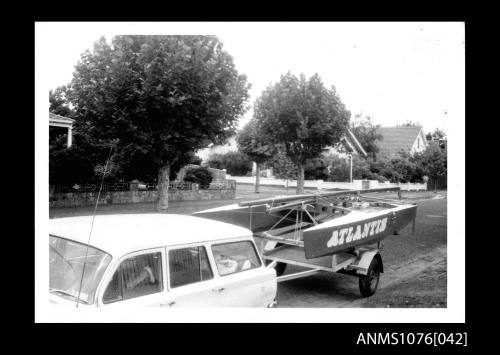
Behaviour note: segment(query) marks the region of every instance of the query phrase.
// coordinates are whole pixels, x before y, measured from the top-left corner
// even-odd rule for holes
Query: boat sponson
[[[303,239],[306,258],[314,258],[336,253],[365,244],[373,244],[398,231],[408,225],[416,216],[417,205],[405,205],[387,211],[382,213],[372,214],[368,214],[364,219],[361,213],[349,214],[349,222],[343,223],[341,218],[331,220],[311,228],[303,230]],[[356,220],[357,216],[361,217]]]

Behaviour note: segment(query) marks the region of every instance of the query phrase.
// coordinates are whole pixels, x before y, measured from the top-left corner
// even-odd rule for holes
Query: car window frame
[[[214,280],[218,277],[218,273],[214,272],[215,264],[212,256],[210,252],[210,244],[206,242],[201,242],[199,243],[179,244],[166,247],[165,253],[166,257],[167,283],[168,291],[174,291],[188,287],[193,287],[201,283],[205,284]],[[208,260],[209,265],[211,269],[212,274],[212,278],[205,280],[174,287],[171,286],[170,267],[170,251],[182,249],[193,248],[195,247],[204,247]]]
[[[97,306],[102,307],[118,303],[140,299],[144,297],[160,295],[168,291],[167,286],[166,264],[166,258],[165,247],[154,247],[156,248],[143,249],[127,253],[123,255],[114,262],[112,260],[101,280],[98,291]],[[148,254],[158,253],[159,252],[162,258],[161,263],[161,270],[162,290],[160,291],[132,298],[119,300],[107,303],[103,302],[104,294],[115,273],[124,261],[132,257]]]
[[[237,275],[248,271],[256,270],[262,268],[264,264],[254,240],[247,238],[242,239],[223,241],[219,241],[211,243],[210,248],[211,259],[213,260],[214,266],[217,271],[217,276],[220,278],[225,278],[233,275]],[[252,246],[259,262],[259,266],[251,268],[252,269],[242,270],[225,275],[221,275],[217,265],[213,251],[212,247],[219,245],[238,243],[242,242],[249,242]]]

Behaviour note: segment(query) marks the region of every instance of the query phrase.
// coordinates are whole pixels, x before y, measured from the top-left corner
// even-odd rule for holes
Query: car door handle
[[[212,289],[212,291],[217,292],[221,292],[225,290],[225,288],[223,287],[221,288]]]
[[[171,306],[175,304],[176,303],[175,301],[171,301],[171,302],[166,303],[162,303],[159,305],[164,306]]]

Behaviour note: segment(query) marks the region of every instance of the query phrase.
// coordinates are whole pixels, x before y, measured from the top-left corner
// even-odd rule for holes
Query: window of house
[[[157,252],[130,257],[122,262],[113,276],[106,289],[103,296],[103,303],[109,303],[147,295],[163,291],[161,252]]]
[[[213,245],[212,250],[216,263],[217,268],[220,275],[223,276],[252,269],[260,266],[261,264],[254,246],[250,241],[243,241],[241,242],[235,242]]]
[[[213,273],[209,261],[205,247],[201,246],[193,247],[171,250],[169,252],[169,265],[170,287],[174,288],[177,287],[208,280],[213,278]]]

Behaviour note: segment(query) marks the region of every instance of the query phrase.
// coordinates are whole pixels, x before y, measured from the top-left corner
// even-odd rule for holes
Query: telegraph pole
[[[352,175],[353,169],[353,165],[352,154],[353,153],[349,154],[350,160],[350,183],[354,182],[353,181],[353,173]]]

